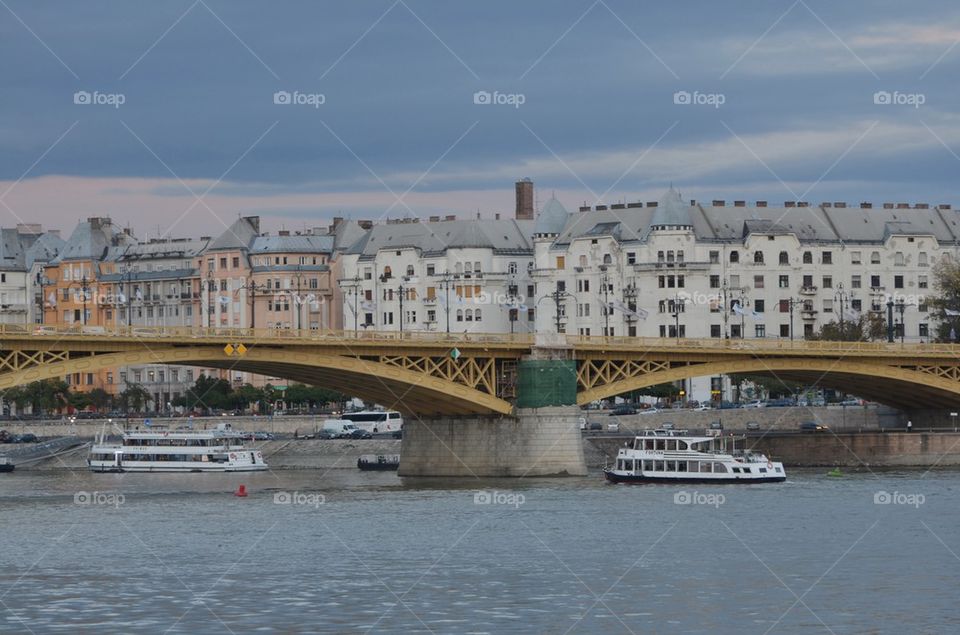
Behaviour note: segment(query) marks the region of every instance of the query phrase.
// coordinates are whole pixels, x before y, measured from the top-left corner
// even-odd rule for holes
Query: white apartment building
[[[343,324],[345,329],[401,330],[464,333],[478,332],[525,333],[534,330],[535,291],[530,274],[533,267],[532,221],[508,219],[441,220],[435,216],[428,223],[417,220],[393,221],[372,227],[361,239],[342,253],[340,286],[343,300]]]
[[[55,257],[64,244],[57,232],[44,231],[39,224],[20,224],[13,228],[0,228],[0,324],[20,324],[33,323],[40,314],[38,301],[39,292],[35,290],[37,275],[43,265]]]

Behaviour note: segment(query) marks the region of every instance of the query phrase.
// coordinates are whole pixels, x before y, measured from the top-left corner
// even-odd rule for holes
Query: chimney
[[[883,204],[883,209],[894,209],[894,205],[895,204],[886,202],[884,203]]]
[[[949,210],[952,208],[950,204],[941,204],[940,203],[939,208],[945,210]]]
[[[515,213],[516,220],[534,220],[534,185],[531,179],[525,177],[515,183],[516,204]]]
[[[455,221],[456,219],[456,215],[446,215],[444,219],[446,221]]]
[[[860,207],[862,209],[872,209],[873,205],[869,202],[861,202]]]
[[[907,203],[898,203],[896,207],[898,209],[910,209],[910,205]]]
[[[745,207],[747,203],[743,200],[735,200],[734,203],[734,207]]]
[[[925,203],[919,203],[915,204],[915,209],[929,209],[929,204]]]
[[[591,207],[589,206],[580,206],[579,209],[580,212],[587,212],[591,211]]]
[[[358,224],[362,229],[367,230],[371,229],[373,226],[373,221],[369,220],[361,220],[357,222],[359,223]]]
[[[725,200],[713,200],[712,202],[712,206],[715,207],[724,207],[725,205]]]
[[[794,201],[785,201],[784,206],[786,208],[792,208],[796,207],[796,202]]]
[[[279,230],[278,232],[278,236],[285,237],[286,237],[290,236],[290,231],[288,230]]]
[[[430,216],[429,218],[429,222],[439,222],[440,220],[440,216],[434,215],[436,216]]]
[[[761,207],[767,207],[767,201],[763,200],[765,201],[756,201],[756,207],[760,208]]]
[[[101,223],[102,219],[98,217],[89,217],[88,222],[92,230],[99,230],[101,227]]]
[[[834,205],[830,202],[823,202],[822,204],[821,202],[821,207],[826,208],[830,208]]]
[[[495,213],[495,220],[500,220],[500,213]]]
[[[332,220],[332,225],[330,229],[331,233],[332,233],[341,225],[345,218],[340,216],[335,216]]]
[[[834,202],[834,207],[839,208],[845,208],[847,207],[847,203],[845,202]]]

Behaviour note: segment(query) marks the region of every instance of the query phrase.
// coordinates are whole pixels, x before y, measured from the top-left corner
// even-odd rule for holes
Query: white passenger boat
[[[634,438],[632,445],[619,449],[614,467],[603,470],[607,480],[616,483],[747,483],[780,482],[786,479],[783,463],[771,461],[763,454],[748,450],[737,450],[735,437],[711,436],[692,436],[681,430],[646,430]]]
[[[233,431],[228,425],[220,425],[217,429],[197,431],[185,429],[170,430],[156,427],[140,430],[124,432],[120,443],[106,441],[103,435],[94,441],[88,460],[89,468],[95,472],[234,472],[261,471],[269,469],[260,451],[246,448],[241,433]]]

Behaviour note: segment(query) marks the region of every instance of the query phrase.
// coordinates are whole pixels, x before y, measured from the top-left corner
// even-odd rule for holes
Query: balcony
[[[818,311],[814,309],[801,309],[800,314],[802,319],[809,320],[816,319]]]
[[[805,295],[813,295],[817,293],[818,287],[811,285],[803,285],[800,290],[800,294]]]
[[[664,270],[668,271],[675,270],[705,270],[710,268],[710,263],[706,261],[681,261],[677,262],[661,261],[653,262],[637,263],[633,265],[635,271],[653,271]]]
[[[437,302],[437,297],[435,296],[433,297],[423,297],[421,302],[425,305],[435,305]]]

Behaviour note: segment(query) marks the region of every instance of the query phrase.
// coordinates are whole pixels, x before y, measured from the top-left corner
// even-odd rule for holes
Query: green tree
[[[120,393],[119,398],[121,404],[126,411],[141,412],[149,403],[153,401],[152,396],[141,384],[132,383],[127,385],[126,389]]]
[[[90,405],[91,405],[99,412],[104,410],[108,410],[112,407],[114,399],[112,395],[102,388],[95,388],[86,393]]]
[[[931,310],[931,316],[935,316],[936,326],[933,334],[937,342],[954,342],[960,335],[960,316],[948,316],[947,311],[953,312],[960,311],[960,263],[944,255],[933,267],[933,284],[935,295],[928,300]],[[950,338],[952,330],[954,337]]]
[[[887,336],[886,322],[881,313],[875,312],[861,313],[857,320],[832,321],[821,326],[820,331],[807,337],[808,340],[835,341],[884,341]]]

